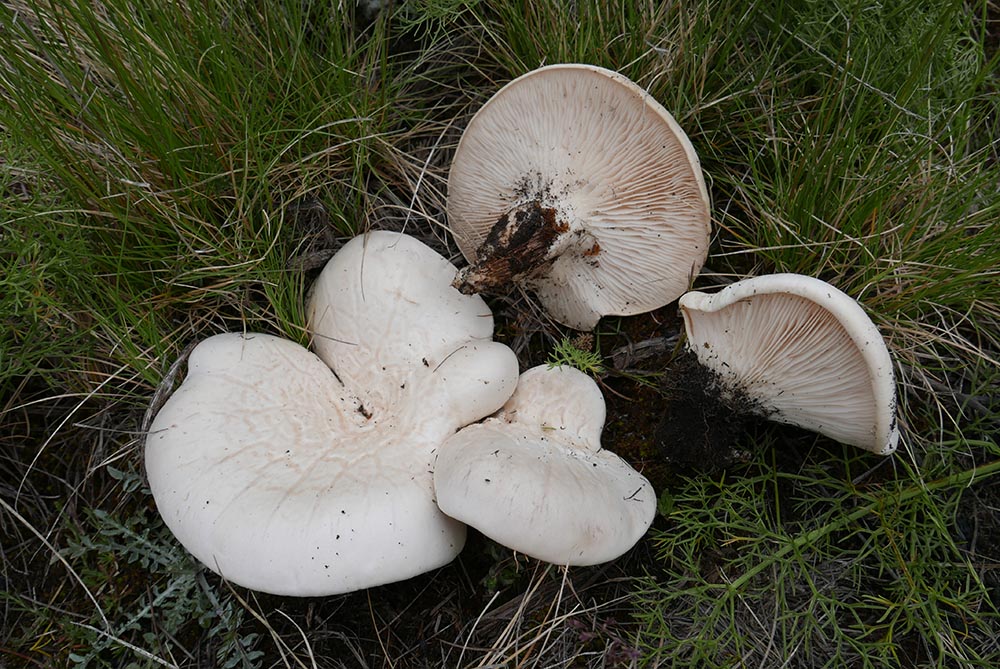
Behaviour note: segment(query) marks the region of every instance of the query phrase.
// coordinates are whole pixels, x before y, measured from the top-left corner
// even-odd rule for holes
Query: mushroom
[[[750,398],[758,414],[773,420],[816,431],[835,440],[881,454],[890,454],[896,449],[898,438],[893,362],[882,336],[858,302],[823,280],[795,274],[774,274],[735,282],[717,293],[688,292],[679,299],[687,336],[687,345],[701,364],[713,371],[727,390]]]
[[[633,546],[647,530],[655,516],[656,500],[650,482],[618,456],[601,448],[600,437],[605,418],[605,402],[594,380],[573,367],[548,367],[544,365],[523,372],[512,397],[495,416],[460,430],[443,444],[436,457],[434,480],[437,503],[446,514],[476,528],[499,543],[532,557],[560,565],[591,565],[613,560]]]
[[[477,112],[462,135],[449,173],[447,213],[457,244],[471,265],[460,271],[455,284],[464,293],[492,291],[517,281],[534,290],[553,319],[575,329],[591,330],[602,315],[629,315],[647,312],[671,302],[682,294],[704,263],[709,246],[710,204],[695,149],[672,116],[644,90],[619,73],[590,65],[560,64],[534,70],[508,83]]]
[[[146,444],[146,467],[153,496],[166,524],[195,558],[234,583],[274,594],[304,596],[337,594],[404,579],[446,564],[463,548],[466,527],[443,514],[434,503],[431,466],[435,449],[459,428],[497,410],[515,389],[518,360],[509,348],[491,341],[492,315],[480,298],[460,295],[450,284],[456,269],[424,244],[404,235],[375,231],[346,243],[323,271],[308,307],[319,357],[296,343],[263,334],[222,334],[203,341],[190,354],[187,377],[155,417]]]

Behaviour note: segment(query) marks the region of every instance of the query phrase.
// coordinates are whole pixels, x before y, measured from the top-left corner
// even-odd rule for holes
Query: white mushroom
[[[336,594],[400,580],[446,564],[463,548],[466,527],[442,514],[434,502],[431,465],[436,447],[459,428],[498,409],[513,391],[517,376],[517,359],[507,347],[491,341],[492,315],[480,298],[463,296],[450,286],[456,269],[422,243],[400,234],[375,232],[348,242],[324,270],[309,306],[323,360],[296,343],[261,334],[224,334],[202,341],[190,355],[187,378],[157,414],[146,442],[146,467],[155,501],[169,528],[196,558],[234,583],[270,593],[299,596]]]
[[[703,176],[693,146],[672,116],[644,90],[619,73],[590,65],[562,64],[539,68],[508,83],[477,112],[462,136],[449,174],[447,207],[450,227],[463,254],[473,264],[460,272],[455,284],[464,292],[480,292],[520,281],[535,291],[551,317],[576,329],[592,329],[602,315],[630,315],[649,311],[669,303],[683,293],[704,262],[709,246],[710,206]]]
[[[727,387],[741,391],[759,406],[760,413],[770,419],[816,431],[841,442],[882,454],[894,452],[898,441],[893,363],[882,337],[859,303],[828,283],[815,278],[793,274],[775,274],[739,281],[712,295],[691,291],[679,299],[690,348],[702,364],[715,372]]]
[[[474,527],[501,544],[532,557],[560,565],[591,565],[613,560],[633,546],[649,527],[655,515],[656,499],[650,483],[617,455],[601,448],[600,437],[605,418],[605,403],[596,383],[585,374],[570,367],[549,368],[543,365],[522,373],[514,394],[496,416],[462,429],[440,447],[435,464],[434,482],[438,505],[445,513]]]

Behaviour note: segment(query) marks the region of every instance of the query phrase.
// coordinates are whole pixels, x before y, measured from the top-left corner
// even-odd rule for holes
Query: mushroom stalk
[[[465,295],[489,291],[494,292],[522,280],[534,277],[542,273],[561,255],[573,247],[587,246],[583,253],[596,254],[599,248],[593,238],[578,225],[573,225],[554,207],[544,206],[538,198],[514,206],[497,220],[476,252],[476,262],[459,271],[452,285]]]

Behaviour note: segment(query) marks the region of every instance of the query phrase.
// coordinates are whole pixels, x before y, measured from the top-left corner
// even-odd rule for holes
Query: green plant
[[[569,366],[596,377],[604,373],[603,359],[599,352],[578,347],[582,345],[586,346],[588,342],[582,341],[578,338],[564,338],[555,345],[549,355],[547,363],[550,368],[563,365]]]

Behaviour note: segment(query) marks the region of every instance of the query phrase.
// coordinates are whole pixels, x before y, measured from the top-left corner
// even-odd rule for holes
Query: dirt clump
[[[557,237],[568,229],[568,225],[558,220],[556,209],[541,206],[537,201],[532,201],[523,208],[504,214],[492,228],[476,253],[478,260],[468,277],[457,286],[464,294],[472,294],[488,288],[492,290],[509,286],[548,264],[547,256]]]
[[[714,371],[700,364],[693,353],[685,351],[676,356],[669,366],[661,388],[664,398],[664,412],[654,434],[654,443],[661,457],[676,468],[701,472],[713,472],[749,460],[750,454],[745,448],[746,435],[752,432],[752,427],[770,412],[739,389],[733,387]]]

